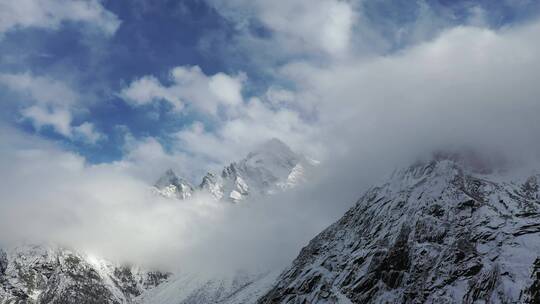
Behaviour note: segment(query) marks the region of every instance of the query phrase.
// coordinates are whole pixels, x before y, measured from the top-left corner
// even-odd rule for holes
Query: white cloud
[[[31,120],[31,121],[35,128],[39,130],[45,126],[51,126],[58,133],[66,137],[72,137],[72,132],[71,125],[72,117],[70,112],[64,109],[60,108],[53,108],[49,110],[45,107],[39,106],[32,106],[22,110],[21,113],[24,118]]]
[[[170,152],[154,138],[128,140],[125,159],[111,164],[88,165],[78,156],[46,144],[9,138],[12,132],[1,133],[0,166],[4,178],[0,184],[0,195],[7,204],[0,204],[0,235],[17,239],[29,235],[39,238],[45,237],[132,258],[134,254],[163,258],[168,255],[198,266],[219,256],[221,264],[233,261],[267,261],[284,251],[294,252],[304,242],[343,212],[378,176],[434,150],[468,146],[490,152],[499,151],[518,159],[540,155],[538,114],[540,110],[538,80],[540,75],[540,22],[496,31],[475,27],[458,27],[441,33],[437,38],[395,53],[367,58],[351,54],[322,66],[318,62],[302,61],[289,63],[280,70],[281,81],[293,84],[294,91],[271,88],[265,96],[244,101],[242,97],[243,76],[207,76],[197,67],[179,67],[172,70],[168,85],[148,76],[133,82],[121,95],[135,105],[146,104],[158,99],[187,106],[204,113],[216,114],[221,106],[230,110],[210,127],[199,122],[177,133]],[[178,168],[182,175],[197,176],[194,172],[208,165],[208,157],[213,164],[238,159],[253,144],[270,137],[281,138],[295,149],[309,154],[327,152],[321,171],[325,174],[304,192],[274,197],[251,206],[227,209],[195,200],[180,204],[145,196],[147,187],[160,172],[169,166]],[[334,54],[342,52],[340,41],[347,41],[336,34],[335,47],[325,49],[318,38],[302,25],[297,29],[280,29],[280,16],[274,21],[265,21],[283,35],[275,48],[301,46]],[[67,135],[69,126],[52,117],[52,106],[46,110],[35,110],[32,116],[57,124]],[[311,9],[293,1],[284,8],[284,12]],[[256,5],[267,5],[278,12],[278,4],[267,1]],[[28,217],[33,219],[28,225],[20,226]]]
[[[78,94],[63,82],[44,76],[36,76],[29,73],[0,73],[0,83],[10,89],[26,96],[41,104],[67,105],[76,103],[79,99]]]
[[[126,143],[124,147],[125,153],[125,157],[118,163],[124,167],[133,175],[145,180],[150,184],[154,182],[166,169],[173,168],[186,178],[191,178],[191,175],[184,175],[185,172],[193,172],[185,167],[188,164],[187,157],[180,153],[174,154],[166,151],[156,138],[148,137],[137,140],[128,134],[126,139]]]
[[[94,125],[88,122],[85,122],[78,126],[74,127],[72,124],[73,117],[70,111],[64,108],[49,108],[37,105],[22,109],[21,112],[22,118],[30,121],[35,128],[35,129],[40,130],[46,126],[50,126],[56,132],[67,138],[78,140],[91,144],[95,144],[99,141],[105,138],[106,136],[96,131]]]
[[[167,86],[163,85],[154,76],[146,76],[134,81],[118,94],[135,106],[143,105],[162,99],[174,104],[185,103],[191,109],[197,112],[214,115],[213,128],[209,131],[202,122],[196,122],[189,127],[183,129],[175,134],[171,140],[174,147],[181,151],[190,155],[205,159],[210,165],[223,164],[248,152],[249,148],[266,140],[275,137],[282,139],[305,152],[316,156],[318,152],[317,143],[308,142],[316,136],[315,128],[307,123],[298,111],[284,107],[285,102],[293,107],[293,92],[275,87],[269,89],[263,100],[254,97],[245,102],[242,95],[243,83],[247,80],[244,75],[231,76],[221,73],[209,76],[205,75],[198,66],[193,67],[177,67],[171,70],[170,77],[171,85]],[[208,167],[200,158],[196,163],[203,167]],[[223,110],[222,115],[217,115],[219,108]]]
[[[49,77],[41,76],[36,76],[29,73],[10,74],[8,73],[0,73],[0,84],[24,98],[18,102],[24,106],[20,113],[23,119],[29,120],[38,131],[46,126],[50,126],[56,132],[68,138],[76,140],[81,140],[93,144],[104,138],[104,135],[96,131],[93,123],[85,122],[75,128],[72,124],[74,112],[80,108],[80,95],[65,83]]]
[[[253,98],[220,120],[217,126],[206,127],[200,122],[177,133],[178,147],[193,154],[202,155],[221,163],[236,158],[259,141],[271,137],[281,138],[298,150],[318,158],[339,159],[358,165],[343,169],[361,171],[364,163],[376,164],[383,159],[387,160],[387,166],[392,166],[401,161],[406,162],[430,151],[465,147],[506,154],[514,158],[524,158],[528,155],[540,155],[540,147],[534,137],[540,132],[536,119],[540,106],[536,99],[540,92],[535,82],[540,76],[540,44],[533,38],[540,34],[540,22],[531,24],[497,31],[473,26],[462,26],[444,31],[436,38],[393,54],[373,56],[368,60],[362,56],[354,56],[322,66],[316,62],[304,61],[292,62],[282,67],[279,79],[293,84],[294,92],[271,86],[263,98]]]
[[[132,82],[130,85],[122,90],[119,95],[125,100],[136,106],[147,104],[159,100],[163,100],[167,101],[173,105],[175,110],[180,111],[185,103],[193,109],[206,114],[217,115],[219,107],[235,106],[242,103],[242,88],[245,77],[242,73],[236,76],[230,76],[223,73],[219,73],[209,76],[205,75],[198,66],[186,67],[188,66],[180,66],[172,69],[170,73],[170,80],[172,84],[167,86],[162,84],[153,76],[145,76]]]
[[[120,95],[127,101],[128,101],[134,105],[138,106],[150,103],[159,100],[165,100],[171,103],[176,111],[180,111],[183,107],[183,102],[169,90],[165,87],[153,76],[145,76],[132,82],[127,88],[123,89]]]
[[[96,27],[106,34],[111,35],[116,31],[120,24],[120,22],[116,15],[104,8],[100,1],[96,0],[22,0],[12,1],[8,0],[0,2],[0,35],[6,32],[29,27],[33,27],[51,29],[58,29],[62,23],[67,21],[76,22],[83,22]]]
[[[540,46],[534,38],[539,34],[539,22],[523,26],[494,30],[473,26],[462,26],[443,31],[435,38],[395,53],[369,57],[350,55],[321,65],[319,61],[313,62],[308,59],[288,63],[279,70],[279,79],[295,88],[293,92],[272,86],[263,97],[250,99],[206,126],[200,121],[176,133],[176,148],[194,155],[204,156],[217,163],[223,163],[244,154],[247,148],[266,138],[273,137],[281,138],[298,150],[319,158],[359,157],[359,160],[344,158],[354,163],[377,162],[369,157],[409,159],[427,151],[459,146],[470,146],[509,152],[526,151],[531,154],[540,153],[533,136],[538,128],[533,113],[540,112],[535,98],[540,95],[535,80],[540,69],[538,54]],[[208,93],[207,81],[196,81],[201,74],[199,69],[183,67],[173,70],[172,85],[165,88],[173,91],[175,86],[188,91],[186,87],[199,89],[183,95]],[[206,83],[198,87],[192,83]]]
[[[274,107],[278,107],[293,108],[300,104],[296,101],[297,97],[294,91],[290,90],[277,86],[270,86],[264,95],[264,100]]]
[[[76,137],[80,138],[81,140],[91,144],[95,144],[99,141],[104,139],[106,136],[103,134],[96,131],[94,126],[93,124],[88,122],[85,122],[78,126],[73,128],[74,133]]]
[[[1,174],[0,193],[4,203],[0,204],[0,245],[16,243],[23,239],[32,242],[54,242],[84,250],[112,259],[152,266],[167,266],[166,270],[177,268],[199,271],[228,271],[246,267],[255,267],[263,269],[283,266],[312,235],[329,223],[328,214],[318,213],[317,208],[308,208],[303,212],[293,212],[310,202],[276,196],[277,201],[254,202],[250,205],[233,205],[220,203],[205,195],[197,196],[185,201],[168,200],[152,194],[149,187],[150,183],[132,169],[144,167],[147,161],[153,165],[163,152],[162,147],[152,139],[133,144],[133,154],[121,161],[109,164],[91,165],[78,155],[66,151],[53,144],[2,126],[0,130],[0,169]],[[279,252],[272,250],[279,246]]]
[[[255,145],[274,137],[282,139],[298,151],[306,153],[317,158],[319,150],[317,136],[317,127],[310,124],[300,117],[298,112],[282,108],[273,109],[266,103],[257,98],[251,98],[248,102],[230,117],[220,121],[220,125],[215,129],[207,131],[201,122],[196,122],[189,128],[184,129],[177,133],[175,137],[179,140],[178,147],[193,154],[203,156],[222,164],[246,154]]]
[[[284,1],[276,2],[258,1],[257,4],[261,21],[267,26],[281,35],[287,44],[303,46],[308,50],[312,49],[325,51],[333,55],[338,55],[347,51],[349,43],[354,14],[349,3],[342,1],[331,0],[311,1],[296,0],[294,1]]]
[[[279,48],[286,48],[293,52],[306,53],[314,52],[340,57],[347,54],[350,46],[353,27],[356,21],[356,14],[349,2],[337,0],[324,0],[308,1],[304,0],[272,1],[257,0],[253,1],[238,0],[232,1],[214,0],[209,2],[215,6],[225,15],[235,20],[240,24],[248,22],[250,17],[255,17],[264,25],[275,33],[275,43],[279,43]]]
[[[434,40],[420,44],[393,55],[373,57],[370,61],[363,58],[353,59],[324,67],[313,65],[308,62],[292,63],[282,69],[282,76],[295,84],[297,88],[297,101],[317,110],[321,131],[320,135],[333,150],[338,149],[350,150],[351,157],[358,157],[359,151],[366,157],[380,157],[393,154],[412,157],[432,150],[463,146],[475,147],[484,151],[501,151],[519,159],[526,154],[540,154],[540,146],[533,144],[535,136],[540,130],[535,117],[540,111],[540,105],[537,101],[540,91],[535,83],[540,71],[540,42],[531,38],[540,35],[540,22],[529,25],[497,31],[475,27],[458,27],[445,31]]]
[[[242,83],[237,79],[231,77],[223,73],[218,73],[210,77],[208,84],[210,91],[219,99],[224,103],[228,105],[238,105],[242,103],[242,96],[241,92],[242,88]]]

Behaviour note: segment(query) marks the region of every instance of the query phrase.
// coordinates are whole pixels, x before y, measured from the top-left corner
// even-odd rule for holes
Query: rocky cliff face
[[[257,303],[540,303],[540,175],[513,175],[474,170],[457,160],[437,159],[427,163],[418,164],[396,173],[386,184],[370,189],[341,219],[314,238],[301,252],[292,265],[280,277],[277,284]]]
[[[77,304],[81,303],[96,304],[113,304],[132,303],[142,293],[155,287],[163,282],[168,278],[169,274],[158,272],[141,270],[137,268],[124,265],[116,265],[100,259],[63,248],[41,245],[24,245],[0,251],[0,303]]]

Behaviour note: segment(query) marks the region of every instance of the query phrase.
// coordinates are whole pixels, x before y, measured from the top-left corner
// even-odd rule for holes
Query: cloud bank
[[[200,68],[183,66],[172,68],[169,79],[159,80],[153,75],[142,75],[117,93],[135,108],[162,100],[173,105],[173,112],[179,115],[189,110],[212,118],[198,120],[170,135],[170,147],[165,147],[155,138],[134,138],[126,135],[125,155],[121,161],[98,165],[89,164],[80,156],[51,143],[2,127],[0,146],[0,167],[3,177],[0,186],[0,239],[6,242],[24,239],[56,241],[114,258],[152,263],[158,260],[175,265],[216,268],[220,265],[275,267],[286,264],[305,242],[341,215],[371,185],[393,170],[434,151],[467,148],[479,151],[482,155],[499,154],[523,164],[540,156],[538,115],[540,111],[538,78],[540,74],[540,21],[495,30],[480,26],[466,25],[441,30],[435,37],[392,53],[356,55],[350,42],[356,33],[354,17],[359,13],[349,2],[324,0],[309,6],[296,0],[281,9],[269,2],[232,1],[230,5],[245,5],[252,16],[273,30],[276,46],[300,52],[323,54],[328,60],[314,60],[309,56],[292,59],[270,68],[287,86],[271,86],[261,94],[248,94],[249,77],[240,73],[206,75]],[[239,158],[255,144],[270,137],[281,138],[296,150],[319,159],[324,163],[309,185],[295,191],[239,206],[217,204],[203,197],[181,202],[157,198],[148,191],[149,182],[170,164],[193,176],[204,167],[217,166]],[[67,136],[74,131],[67,114],[54,109],[70,108],[50,96],[77,96],[59,85],[51,90],[24,88],[33,100],[25,115],[38,125],[52,125],[57,132]],[[74,128],[92,140],[92,125],[84,124]],[[316,34],[312,22],[322,19],[322,34]],[[297,26],[287,26],[291,15],[302,16],[291,21]],[[4,79],[4,85],[10,86],[9,77]]]
[[[172,83],[170,86],[164,85],[152,75],[144,76],[135,80],[127,87],[122,90],[119,95],[132,105],[137,106],[148,104],[160,100],[164,100],[170,103],[173,107],[174,111],[181,111],[185,103],[189,103],[191,107],[198,111],[208,115],[217,115],[219,107],[234,106],[238,105],[243,102],[242,91],[244,77],[242,74],[235,76],[230,76],[223,73],[219,73],[209,76],[203,73],[199,66],[194,66],[188,67],[182,66],[173,68],[170,72],[170,80]]]

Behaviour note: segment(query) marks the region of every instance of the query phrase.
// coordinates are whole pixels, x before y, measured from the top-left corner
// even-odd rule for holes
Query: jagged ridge
[[[195,191],[205,191],[218,200],[223,199],[237,203],[250,195],[264,195],[290,188],[304,181],[305,171],[317,164],[305,157],[294,152],[280,140],[274,138],[262,144],[240,161],[234,162],[224,168],[219,175],[210,172],[205,175],[198,187],[194,187],[186,180],[177,176],[170,168],[155,184],[156,192],[166,197],[173,197],[184,199],[192,196]]]

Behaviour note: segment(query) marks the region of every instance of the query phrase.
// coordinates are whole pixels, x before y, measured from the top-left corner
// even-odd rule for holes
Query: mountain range
[[[114,263],[80,252],[48,244],[24,244],[4,250],[0,249],[0,303],[4,304],[11,303],[103,303],[117,304],[134,302],[137,297],[162,283],[170,277],[171,273],[145,270],[136,266]]]
[[[436,154],[431,158],[396,171],[383,183],[366,191],[343,217],[313,238],[286,269],[262,272],[236,272],[221,276],[208,276],[198,273],[172,273],[147,270],[131,265],[117,264],[71,250],[48,246],[29,245],[0,251],[0,303],[66,303],[223,304],[320,303],[540,303],[540,171],[533,168],[518,170],[488,165],[477,158],[456,154]],[[257,148],[243,159],[226,166],[219,174],[207,173],[197,187],[168,169],[152,188],[159,195],[183,201],[200,192],[210,193],[218,202],[241,203],[255,203],[257,196],[284,191],[310,179],[310,170],[317,168],[315,162],[294,152],[280,141],[274,139]]]
[[[274,138],[257,147],[244,158],[225,167],[220,174],[209,172],[204,176],[198,186],[194,186],[183,177],[178,177],[172,169],[168,169],[157,181],[154,186],[154,191],[165,197],[183,199],[189,198],[196,192],[205,192],[210,194],[217,200],[223,200],[236,203],[241,201],[250,196],[266,195],[292,188],[305,181],[305,173],[319,163],[300,154],[294,152],[284,143],[278,139]]]
[[[161,303],[165,304],[194,303],[228,303],[232,304],[249,303],[269,289],[281,270],[273,271],[239,271],[218,276],[184,272],[174,273],[145,269],[134,265],[127,265],[110,261],[71,249],[49,244],[24,244],[0,250],[0,303],[75,303]],[[161,176],[151,189],[155,194],[173,199],[186,200],[198,192],[209,194],[218,202],[234,203],[286,190],[306,181],[306,173],[317,165],[317,162],[292,151],[288,146],[278,139],[272,139],[257,147],[244,158],[225,167],[220,174],[207,173],[197,187],[191,185],[186,179],[179,177],[170,168]]]

